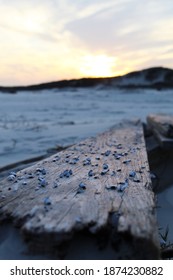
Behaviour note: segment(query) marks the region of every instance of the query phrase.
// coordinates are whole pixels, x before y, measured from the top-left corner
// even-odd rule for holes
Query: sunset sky
[[[137,0],[25,0],[0,0],[0,85],[25,85],[64,79],[87,77],[114,76],[124,74],[128,72],[154,66],[161,66],[173,68],[173,0],[147,0],[143,1]]]

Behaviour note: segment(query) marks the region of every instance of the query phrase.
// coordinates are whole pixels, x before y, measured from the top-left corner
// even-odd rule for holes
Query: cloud
[[[161,56],[167,46],[173,44],[173,37],[171,33],[172,27],[172,14],[170,11],[173,7],[173,3],[168,0],[164,2],[160,0],[156,2],[154,0],[142,2],[135,0],[133,1],[117,1],[109,7],[102,9],[95,10],[95,12],[67,23],[65,27],[68,30],[81,41],[90,52],[101,52],[106,53],[112,56],[118,56],[119,60],[119,69],[124,67],[124,58],[128,66],[127,68],[140,67],[146,63],[146,64],[157,56],[159,62],[159,55]],[[162,58],[159,63],[163,63]]]
[[[155,20],[158,21],[161,19],[156,17],[155,13],[158,13],[156,7],[151,6],[151,1],[145,1],[145,5],[139,1],[126,1],[121,5],[115,5],[99,11],[94,14],[68,22],[65,28],[69,30],[74,36],[76,36],[82,40],[89,49],[93,50],[104,49],[111,50],[117,46],[121,45],[122,47],[127,46],[137,47],[143,43],[145,44],[146,41],[150,41],[150,35],[152,31],[156,28]],[[167,17],[164,18],[164,22],[167,21]]]
[[[107,56],[107,59],[115,57],[117,72],[122,73],[141,68],[148,65],[153,67],[156,62],[163,65],[173,67],[171,53],[173,42],[172,30],[173,26],[172,14],[173,6],[173,2],[169,0],[148,0],[144,1],[134,0],[90,0],[84,1],[72,0],[32,0],[28,1],[22,0],[0,0],[1,9],[0,26],[1,34],[0,57],[1,61],[0,82],[8,76],[10,81],[12,75],[16,79],[16,83],[21,82],[21,75],[23,75],[23,83],[33,82],[56,79],[81,77],[80,69],[84,57],[91,56]],[[16,68],[19,73],[14,73]],[[35,75],[31,74],[34,70]]]

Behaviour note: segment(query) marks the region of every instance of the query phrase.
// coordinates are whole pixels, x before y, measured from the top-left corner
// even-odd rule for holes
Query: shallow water
[[[87,137],[92,136],[99,132],[103,131],[125,119],[127,120],[139,118],[145,122],[147,114],[156,113],[164,113],[173,115],[173,90],[162,91],[150,90],[141,90],[129,91],[113,89],[109,90],[89,89],[78,89],[76,90],[65,90],[61,91],[57,90],[48,90],[36,92],[21,92],[13,95],[0,93],[0,167],[18,161],[40,155],[45,154],[46,150],[57,145],[61,145],[65,146],[76,142]],[[173,225],[172,221],[173,205],[173,186],[158,195],[158,204],[162,207],[158,209],[159,225],[164,229],[169,223],[169,240],[173,243]],[[5,249],[1,250],[2,245],[1,243],[0,254],[3,259],[3,253],[8,251]],[[9,244],[7,241],[7,249]]]

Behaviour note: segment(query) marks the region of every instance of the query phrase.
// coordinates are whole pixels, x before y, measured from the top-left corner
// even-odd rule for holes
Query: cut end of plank
[[[169,115],[159,114],[161,115],[149,115],[147,118],[147,122],[148,126],[153,133],[159,144],[162,148],[169,149],[173,148],[173,116]]]

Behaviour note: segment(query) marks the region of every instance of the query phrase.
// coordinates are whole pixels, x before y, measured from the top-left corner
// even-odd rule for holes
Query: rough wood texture
[[[127,127],[114,128],[94,138],[88,139],[30,167],[21,171],[16,174],[11,174],[0,183],[0,217],[1,221],[11,218],[21,229],[28,242],[36,248],[41,248],[46,251],[54,251],[66,240],[70,240],[75,233],[84,232],[88,232],[100,239],[105,239],[110,243],[116,253],[115,258],[136,259],[155,259],[159,258],[159,249],[156,218],[154,208],[155,206],[150,177],[147,157],[143,135],[142,125],[132,125]]]
[[[167,115],[149,115],[147,118],[147,123],[149,127],[153,132],[160,145],[165,148],[173,148],[173,116]]]

